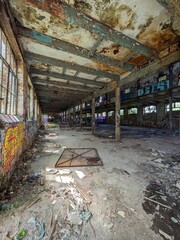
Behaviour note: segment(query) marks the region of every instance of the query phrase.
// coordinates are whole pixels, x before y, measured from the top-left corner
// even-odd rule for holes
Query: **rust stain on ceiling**
[[[68,20],[62,4],[67,4],[80,12],[76,18],[81,22],[82,16],[80,13],[83,13],[90,17],[93,24],[87,25],[93,28],[98,22],[103,26],[110,27],[109,32],[113,29],[120,32],[146,46],[157,50],[159,55],[166,54],[172,47],[172,45],[178,42],[180,33],[178,24],[177,9],[178,0],[170,0],[171,9],[166,8],[160,4],[161,0],[76,0],[9,0],[11,11],[17,26],[23,26],[38,32],[39,36],[43,38],[39,33],[46,34],[52,41],[51,37],[62,40],[80,47],[89,50],[91,54],[86,57],[79,52],[75,56],[75,51],[64,52],[63,49],[56,50],[51,44],[42,42],[38,43],[29,38],[22,35],[18,36],[18,40],[24,50],[28,52],[38,54],[47,57],[63,61],[70,66],[69,64],[78,65],[78,70],[66,69],[69,67],[53,66],[49,64],[34,63],[33,59],[29,59],[27,63],[29,67],[34,67],[47,72],[53,72],[79,77],[90,79],[96,79],[96,81],[112,82],[114,79],[109,79],[109,73],[114,73],[122,77],[130,74],[129,67],[127,71],[123,69],[121,62],[130,64],[136,68],[143,67],[144,64],[148,64],[150,58],[146,57],[141,54],[135,53],[135,47],[126,48],[122,41],[117,44],[115,40],[107,37],[99,32],[98,35],[93,32],[91,28],[85,30],[81,24],[77,25],[72,21]],[[80,71],[82,66],[93,70],[86,73]],[[97,75],[95,70],[106,71],[107,75]],[[107,59],[111,57],[111,61],[120,60],[118,64],[110,64]],[[67,96],[72,97],[73,89],[70,94],[67,91]],[[92,58],[93,54],[98,54],[98,58]],[[69,103],[74,104],[73,99]],[[80,82],[75,85],[82,85]],[[59,96],[59,101],[61,100],[61,96]],[[54,80],[52,77],[49,81]],[[102,61],[98,62],[99,58]],[[43,96],[44,90],[41,93]],[[171,10],[174,9],[175,13]]]
[[[131,50],[126,48],[123,48],[122,46],[115,44],[111,42],[106,41],[102,41],[102,42],[97,49],[97,52],[102,54],[103,55],[111,57],[118,60],[122,60],[125,57],[130,53],[131,53]]]
[[[128,61],[138,67],[148,62],[148,58],[145,56],[139,55],[135,57]]]

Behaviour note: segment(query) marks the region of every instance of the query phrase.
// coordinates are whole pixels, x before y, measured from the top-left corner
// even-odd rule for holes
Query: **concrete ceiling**
[[[176,50],[180,34],[180,23],[178,25],[180,13],[180,4],[178,0],[89,0],[66,0],[62,1],[54,0],[9,0],[7,5],[12,15],[14,28],[26,62],[31,79],[35,88],[43,111],[46,112],[50,111],[59,112],[79,103],[80,101],[113,83],[127,77],[138,69],[142,68],[168,54],[172,51]]]

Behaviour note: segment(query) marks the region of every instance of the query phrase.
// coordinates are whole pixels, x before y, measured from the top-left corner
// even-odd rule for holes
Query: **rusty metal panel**
[[[103,164],[103,163],[98,153],[97,149],[93,148],[66,148],[61,155],[59,159],[55,165],[55,168],[64,167],[72,167],[93,166],[102,166]]]

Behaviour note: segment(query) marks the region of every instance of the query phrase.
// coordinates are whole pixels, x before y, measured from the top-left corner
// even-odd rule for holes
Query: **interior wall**
[[[0,188],[4,187],[8,180],[12,174],[16,164],[18,164],[18,161],[27,147],[32,144],[34,138],[41,123],[41,111],[39,103],[32,84],[27,72],[25,64],[22,59],[17,61],[17,71],[16,71],[18,82],[18,90],[17,94],[16,107],[16,114],[10,114],[7,112],[0,112]],[[14,39],[11,39],[6,35],[7,40],[13,52],[13,44],[11,44]],[[29,85],[31,89],[31,97],[29,91]],[[32,107],[31,113],[29,108],[30,104]],[[1,81],[3,85],[3,74]],[[0,29],[4,32],[3,28]],[[16,57],[15,53],[14,55],[15,59]],[[11,29],[6,29],[7,31]]]

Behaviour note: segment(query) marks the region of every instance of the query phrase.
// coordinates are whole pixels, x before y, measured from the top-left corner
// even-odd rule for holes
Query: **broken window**
[[[124,109],[121,109],[120,111],[120,115],[123,116],[124,114]]]
[[[129,115],[136,114],[137,114],[137,108],[130,108],[129,110],[128,108],[128,113]]]
[[[180,102],[175,102],[173,103],[172,104],[172,111],[180,111]],[[167,112],[170,111],[170,107],[168,103],[166,106],[166,110]]]
[[[152,106],[147,106],[143,108],[143,114],[150,113],[154,113],[152,112],[156,113],[157,112],[156,107],[155,105],[150,105]]]
[[[1,28],[0,29],[0,113],[8,114],[12,114],[12,115],[16,114],[17,91],[17,65],[13,52],[7,39]]]

